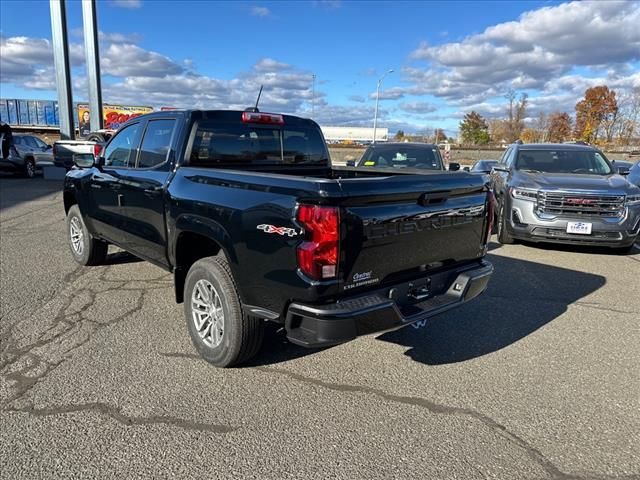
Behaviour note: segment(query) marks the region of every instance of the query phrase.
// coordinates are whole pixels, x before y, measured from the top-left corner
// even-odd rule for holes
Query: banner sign
[[[152,112],[154,108],[145,106],[135,106],[117,105],[103,104],[103,118],[104,128],[113,130],[117,129],[123,124],[132,118]],[[89,122],[90,112],[88,104],[77,104],[79,131],[81,137],[87,137],[91,131]]]

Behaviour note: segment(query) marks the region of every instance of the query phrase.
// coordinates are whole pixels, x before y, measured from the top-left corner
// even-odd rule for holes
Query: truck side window
[[[120,167],[128,167],[130,163],[133,164],[135,160],[136,150],[139,142],[140,134],[140,124],[136,123],[126,127],[117,133],[107,147],[104,154],[105,162],[105,166]]]
[[[175,125],[175,119],[160,119],[149,121],[143,138],[137,165],[138,168],[151,168],[164,163],[167,159],[171,144],[172,135]]]

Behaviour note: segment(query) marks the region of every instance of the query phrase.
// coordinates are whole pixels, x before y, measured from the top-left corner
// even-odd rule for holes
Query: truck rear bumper
[[[319,347],[335,345],[351,340],[361,335],[397,329],[415,322],[421,321],[460,305],[476,297],[486,289],[493,267],[489,262],[482,262],[420,278],[412,281],[394,285],[361,295],[347,298],[331,304],[323,305],[311,305],[293,302],[290,306],[286,315],[285,324],[288,339],[293,343],[307,347]]]

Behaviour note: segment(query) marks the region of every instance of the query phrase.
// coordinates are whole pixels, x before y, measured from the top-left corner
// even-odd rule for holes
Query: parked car
[[[333,168],[320,127],[310,119],[251,111],[184,111],[157,112],[130,120],[111,138],[100,157],[76,156],[77,167],[66,174],[63,194],[71,252],[76,262],[85,265],[102,263],[111,243],[174,273],[176,301],[183,302],[188,331],[196,348],[206,360],[221,368],[249,360],[261,346],[264,320],[280,322],[291,342],[308,347],[336,345],[367,333],[403,327],[459,305],[484,292],[493,267],[485,260],[492,220],[492,194],[479,177],[434,171],[427,175],[403,174],[403,168],[383,173],[365,169]]]
[[[631,162],[620,160],[612,160],[611,163],[614,168],[616,172],[623,175],[628,173],[630,169],[633,165],[633,163]]]
[[[640,188],[629,183],[625,177],[617,174],[603,153],[592,146],[574,144],[513,144],[505,153],[498,164],[492,169],[491,180],[498,202],[496,225],[498,240],[502,243],[513,243],[514,239],[542,242],[601,245],[627,251],[631,249],[640,229]]]
[[[640,187],[640,161],[636,161],[629,170],[629,175],[628,173],[627,179],[630,183],[636,186]]]
[[[13,147],[11,148],[9,157],[5,159],[0,158],[0,171],[15,173],[31,178],[35,177],[36,173],[42,170],[43,165],[53,165],[52,147],[35,135],[21,134],[13,134]]]
[[[486,174],[490,173],[493,167],[499,163],[497,160],[477,160],[473,165],[469,171],[475,174]]]
[[[432,144],[416,143],[394,143],[376,143],[371,145],[367,148],[358,162],[352,161],[347,161],[347,166],[363,167],[370,168],[404,168],[424,170],[445,170],[445,166],[437,145]],[[460,169],[460,164],[453,162],[449,162],[449,170],[455,171]]]

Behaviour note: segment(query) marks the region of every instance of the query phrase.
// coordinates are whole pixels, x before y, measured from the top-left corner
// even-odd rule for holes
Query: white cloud
[[[400,87],[393,87],[388,89],[382,90],[379,93],[379,100],[396,100],[404,97],[407,92],[406,88]],[[368,95],[370,99],[375,100],[377,96],[377,92],[372,92]]]
[[[364,96],[360,95],[351,95],[347,98],[351,101],[359,103],[363,103],[366,102],[366,98]]]
[[[545,89],[548,82],[567,74],[577,66],[600,68],[605,65],[633,62],[640,58],[640,2],[573,2],[526,12],[516,21],[502,23],[488,28],[482,33],[470,36],[461,41],[435,45],[422,44],[410,55],[413,59],[427,61],[426,68],[409,67],[404,70],[406,77],[413,85],[405,89],[406,93],[427,93],[462,103],[470,104],[499,95],[509,87],[519,89]]]
[[[437,107],[431,103],[425,102],[407,102],[399,104],[400,109],[404,111],[409,113],[422,115],[433,112],[437,111]]]
[[[267,17],[271,15],[271,12],[269,8],[265,7],[257,6],[255,6],[251,8],[251,15],[261,17]]]
[[[146,50],[135,45],[126,43],[124,44],[117,43],[111,44],[101,52],[101,69],[103,74],[121,77],[134,76],[160,77],[180,73],[184,71],[183,67],[169,58],[156,52]]]
[[[290,68],[290,65],[286,64],[287,63],[282,63],[270,58],[261,58],[254,66],[254,70],[261,72],[273,72],[285,70]]]
[[[111,2],[114,6],[129,9],[137,9],[142,7],[142,0],[112,0],[112,2]]]

